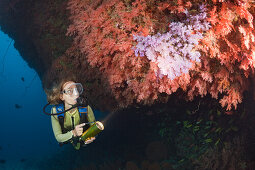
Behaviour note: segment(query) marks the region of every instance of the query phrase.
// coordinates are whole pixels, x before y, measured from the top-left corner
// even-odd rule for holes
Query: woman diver
[[[54,134],[56,139],[60,145],[67,143],[72,143],[75,149],[79,149],[81,144],[83,146],[92,142],[96,139],[93,137],[89,138],[83,142],[79,140],[79,138],[87,128],[88,128],[92,125],[90,123],[95,121],[94,113],[89,105],[85,107],[77,107],[71,108],[77,104],[78,97],[83,93],[83,88],[81,84],[71,80],[66,81],[62,80],[58,85],[58,86],[52,89],[53,95],[49,95],[49,100],[54,103],[59,103],[51,109],[51,114],[59,113],[72,108],[71,110],[67,111],[62,114],[56,115],[51,115],[51,121]]]

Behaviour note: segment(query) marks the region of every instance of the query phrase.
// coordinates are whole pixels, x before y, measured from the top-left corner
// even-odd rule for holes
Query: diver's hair
[[[66,82],[70,81],[77,82],[77,78],[76,77],[72,75],[73,76],[69,76],[61,79],[62,80],[56,81],[54,82],[51,88],[52,89],[45,90],[45,91],[47,95],[47,99],[50,104],[53,105],[59,104],[63,102],[60,98],[61,93],[63,89],[63,86]]]

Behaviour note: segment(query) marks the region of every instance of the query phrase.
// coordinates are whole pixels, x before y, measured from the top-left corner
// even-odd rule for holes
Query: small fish
[[[27,160],[23,158],[19,160],[22,162],[25,162]]]
[[[18,109],[22,108],[22,106],[21,105],[15,104],[15,108]]]
[[[2,150],[2,147],[0,145],[0,150]]]
[[[228,115],[231,115],[235,112],[231,111],[226,111],[224,112]]]
[[[5,162],[6,164],[6,160],[0,159],[0,163],[4,164]]]
[[[25,81],[23,76],[22,78],[21,76],[21,80],[24,82]]]

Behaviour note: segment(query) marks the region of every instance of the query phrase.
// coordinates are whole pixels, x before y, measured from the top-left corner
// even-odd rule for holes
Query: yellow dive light
[[[103,130],[104,130],[104,126],[101,122],[97,121],[83,133],[79,139],[79,140],[86,141],[86,139],[93,137],[94,137]]]

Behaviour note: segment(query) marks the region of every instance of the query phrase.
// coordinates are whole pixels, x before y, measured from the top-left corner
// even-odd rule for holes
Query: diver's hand
[[[84,143],[87,144],[91,143],[92,142],[96,139],[95,137],[91,137],[91,138],[86,139]]]
[[[83,124],[76,125],[74,130],[72,130],[72,131],[74,135],[74,137],[79,136],[81,136],[83,132],[83,126],[85,126],[85,123],[81,123]]]

